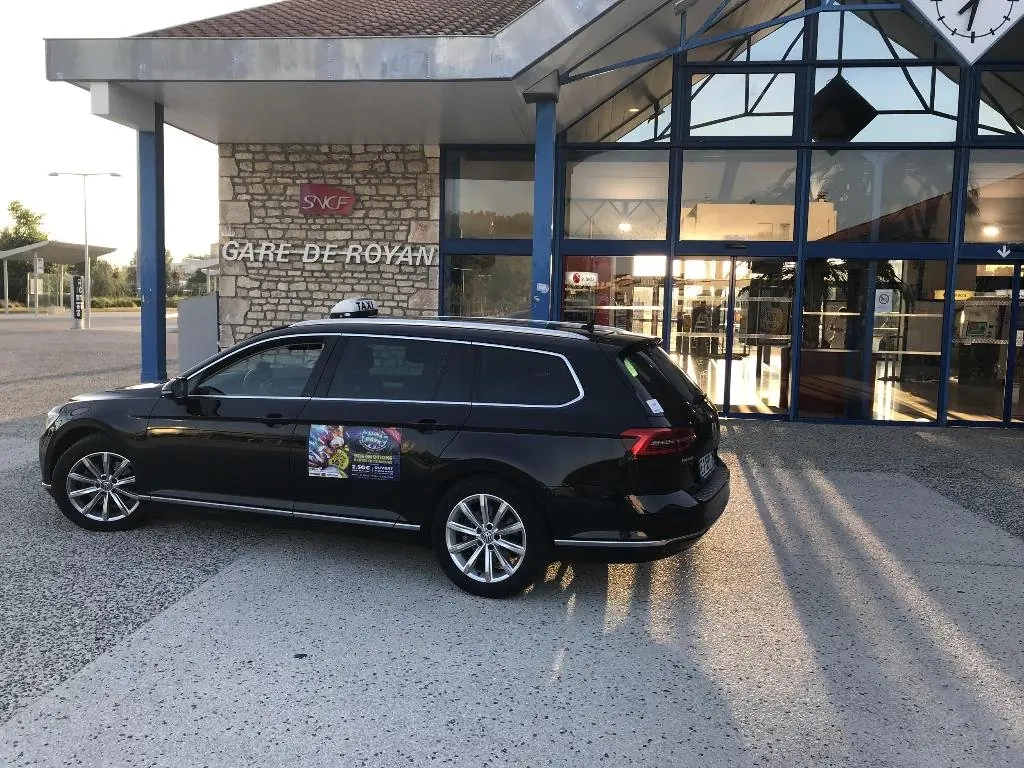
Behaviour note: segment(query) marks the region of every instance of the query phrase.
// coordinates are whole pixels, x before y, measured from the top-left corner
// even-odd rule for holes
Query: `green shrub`
[[[139,300],[131,297],[101,297],[92,297],[91,302],[91,307],[95,309],[115,309],[124,308],[128,309],[138,307],[139,305]]]

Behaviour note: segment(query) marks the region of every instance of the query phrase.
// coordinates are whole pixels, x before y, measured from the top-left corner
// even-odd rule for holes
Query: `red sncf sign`
[[[299,200],[299,212],[304,215],[330,215],[347,216],[351,214],[356,200],[354,193],[344,189],[325,184],[309,183],[300,184]]]

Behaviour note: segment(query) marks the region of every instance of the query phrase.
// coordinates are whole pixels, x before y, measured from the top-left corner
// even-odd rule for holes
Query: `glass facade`
[[[1020,290],[1024,245],[1024,29],[1014,30],[975,66],[965,68],[921,21],[903,9],[870,7],[857,0],[735,1],[696,5],[673,21],[682,28],[652,34],[663,15],[625,34],[644,39],[634,50],[651,51],[653,40],[684,39],[682,48],[563,84],[560,100],[555,222],[550,283],[554,319],[605,324],[659,337],[665,349],[726,415],[852,421],[1024,424],[1024,307]],[[532,147],[495,150],[444,148],[443,310],[451,314],[530,316],[537,270],[532,258]],[[618,59],[593,54],[582,64],[602,68]],[[611,77],[607,91],[595,98],[602,77]]]

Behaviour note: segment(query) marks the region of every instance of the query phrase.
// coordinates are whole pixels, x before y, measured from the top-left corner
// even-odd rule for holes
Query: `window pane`
[[[759,240],[792,241],[794,234],[796,152],[788,150],[689,150],[684,153],[681,225],[681,238],[685,240]]]
[[[566,237],[588,239],[645,240],[665,239],[667,234],[668,152],[655,150],[630,150],[589,153],[572,153],[566,162]]]
[[[667,258],[663,255],[642,255],[629,257],[613,257],[565,256],[563,320],[571,322],[594,322],[599,325],[618,327],[632,332],[655,336],[661,336]]]
[[[795,78],[794,73],[722,73],[714,74],[698,73],[692,75],[690,134],[694,136],[790,136],[793,131],[793,113]]]
[[[942,336],[943,303],[941,295],[945,285],[947,265],[944,261],[904,262],[895,261],[857,262],[834,260],[809,260],[806,266],[802,344],[798,405],[800,416],[851,419],[930,421],[936,419]]]
[[[983,136],[1004,136],[1017,137],[1024,136],[1024,72],[1004,72],[986,71],[981,73],[981,99],[979,117],[979,134]]]
[[[582,120],[569,128],[567,135],[569,142],[657,142],[669,140],[671,130],[672,60],[668,59],[658,64],[617,92],[605,102]]]
[[[274,397],[301,397],[324,346],[323,341],[294,342],[267,348],[232,363],[201,379],[194,390],[196,395],[220,395]]]
[[[842,70],[823,68],[815,70],[815,95],[812,102],[812,136],[816,141],[841,143],[856,142],[952,142],[956,139],[957,119],[959,104],[959,85],[946,73],[959,73],[955,68],[910,67],[849,67]]]
[[[970,175],[965,236],[966,242],[1024,242],[1024,150],[976,150],[971,153],[969,171]]]
[[[856,12],[857,6],[873,0],[843,0],[829,4],[846,6],[851,10],[842,12],[823,12],[818,15],[817,57],[821,60],[875,59],[880,60],[950,58],[949,53],[937,47],[932,34],[922,23],[897,10]]]
[[[445,297],[445,314],[468,317],[530,317],[531,305],[531,292],[530,288],[532,264],[530,256],[452,255],[447,258],[447,279]]]
[[[505,348],[474,345],[477,358],[476,392],[474,403],[532,405],[564,405],[578,398],[580,394],[579,389],[564,360],[558,356]]]
[[[816,150],[812,154],[811,198],[808,239],[825,241],[888,242],[944,242],[948,240],[953,168],[953,153],[949,151],[923,150],[873,151],[844,150],[835,152]]]
[[[1013,271],[1013,266],[1008,264],[960,264],[957,268],[954,318],[949,389],[949,419],[980,421],[1002,421],[1009,343],[1017,343],[1016,335],[1010,332]],[[1022,361],[1018,357],[1017,368],[1021,369]]]
[[[402,339],[358,337],[347,337],[343,354],[329,388],[328,397],[358,399],[431,401],[435,399],[440,374],[451,345],[445,343]]]
[[[532,236],[533,189],[533,161],[529,153],[489,152],[452,152],[447,156],[445,186],[445,233],[448,237],[469,238],[528,238]]]

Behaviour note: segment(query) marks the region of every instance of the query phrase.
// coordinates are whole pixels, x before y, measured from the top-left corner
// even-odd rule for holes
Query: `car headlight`
[[[61,410],[62,406],[58,406],[51,409],[47,414],[45,426],[44,431],[49,429],[53,425],[60,415]]]

